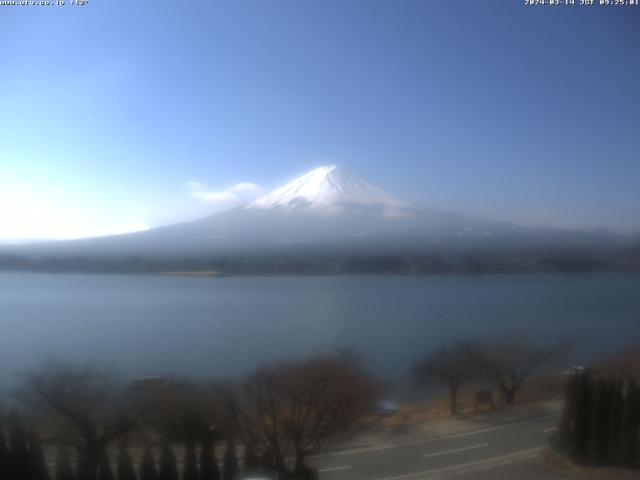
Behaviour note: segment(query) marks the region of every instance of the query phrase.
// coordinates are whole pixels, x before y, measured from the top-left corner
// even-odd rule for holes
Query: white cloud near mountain
[[[267,190],[252,182],[241,182],[221,190],[208,190],[202,183],[195,181],[191,181],[186,184],[188,196],[206,203],[219,206],[230,207],[241,205],[249,202],[265,194]]]

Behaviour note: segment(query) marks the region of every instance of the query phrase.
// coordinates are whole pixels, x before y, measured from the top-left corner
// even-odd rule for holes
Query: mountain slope
[[[412,206],[339,167],[330,166],[315,169],[247,205],[198,220],[125,235],[23,246],[0,247],[0,253],[63,256],[134,256],[183,258],[200,256],[241,255],[268,253],[358,253],[457,252],[485,250],[566,249],[571,248],[593,249],[610,248],[625,242],[622,238],[606,232],[574,231],[527,227]]]

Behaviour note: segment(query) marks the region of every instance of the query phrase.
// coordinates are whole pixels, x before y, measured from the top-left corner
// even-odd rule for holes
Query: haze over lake
[[[640,274],[545,275],[425,276],[231,277],[217,278],[99,275],[58,275],[3,272],[0,276],[1,333],[0,338],[0,370],[6,381],[13,373],[51,355],[109,362],[126,375],[185,374],[197,376],[225,376],[246,372],[263,360],[342,347],[353,347],[364,352],[371,368],[387,378],[405,375],[413,360],[440,343],[467,335],[480,336],[508,332],[528,332],[537,339],[571,336],[580,341],[572,360],[583,363],[640,337]]]

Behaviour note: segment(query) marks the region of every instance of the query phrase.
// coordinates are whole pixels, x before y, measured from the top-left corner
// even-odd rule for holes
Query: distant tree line
[[[379,397],[377,384],[362,368],[357,356],[345,351],[305,359],[284,361],[259,368],[240,382],[196,384],[191,382],[154,379],[121,385],[108,369],[51,362],[29,373],[17,394],[29,426],[17,412],[11,413],[0,426],[0,479],[23,480],[235,480],[260,473],[282,480],[317,478],[317,472],[305,464],[306,456],[318,451],[365,420]],[[56,448],[54,468],[48,469],[40,436],[46,439],[46,444]],[[220,467],[216,453],[217,444],[225,445]],[[131,444],[141,448],[141,454],[131,458]],[[117,452],[114,464],[114,448]]]
[[[501,273],[640,271],[640,254],[631,249],[607,254],[556,252],[532,252],[498,253],[489,251],[470,253],[426,253],[404,254],[383,253],[359,254],[293,254],[211,256],[203,255],[186,257],[129,255],[113,256],[30,256],[11,254],[0,254],[0,270],[18,271],[119,273],[146,273],[196,271],[214,271],[231,275],[286,274],[478,274]]]
[[[587,369],[573,371],[569,378],[564,409],[561,418],[556,448],[568,455],[573,461],[579,464],[598,466],[613,466],[631,468],[640,468],[640,445],[638,438],[640,423],[640,385],[636,376],[613,376]]]

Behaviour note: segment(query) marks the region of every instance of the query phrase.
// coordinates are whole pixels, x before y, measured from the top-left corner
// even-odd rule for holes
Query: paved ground
[[[557,412],[532,418],[520,419],[508,423],[500,422],[482,425],[478,428],[436,437],[417,438],[401,443],[390,443],[359,447],[334,452],[312,458],[310,462],[320,469],[322,480],[424,480],[456,476],[467,479],[517,479],[521,480],[562,479],[567,477],[547,470],[536,461],[541,451],[548,444],[548,436],[554,431],[559,419]]]

